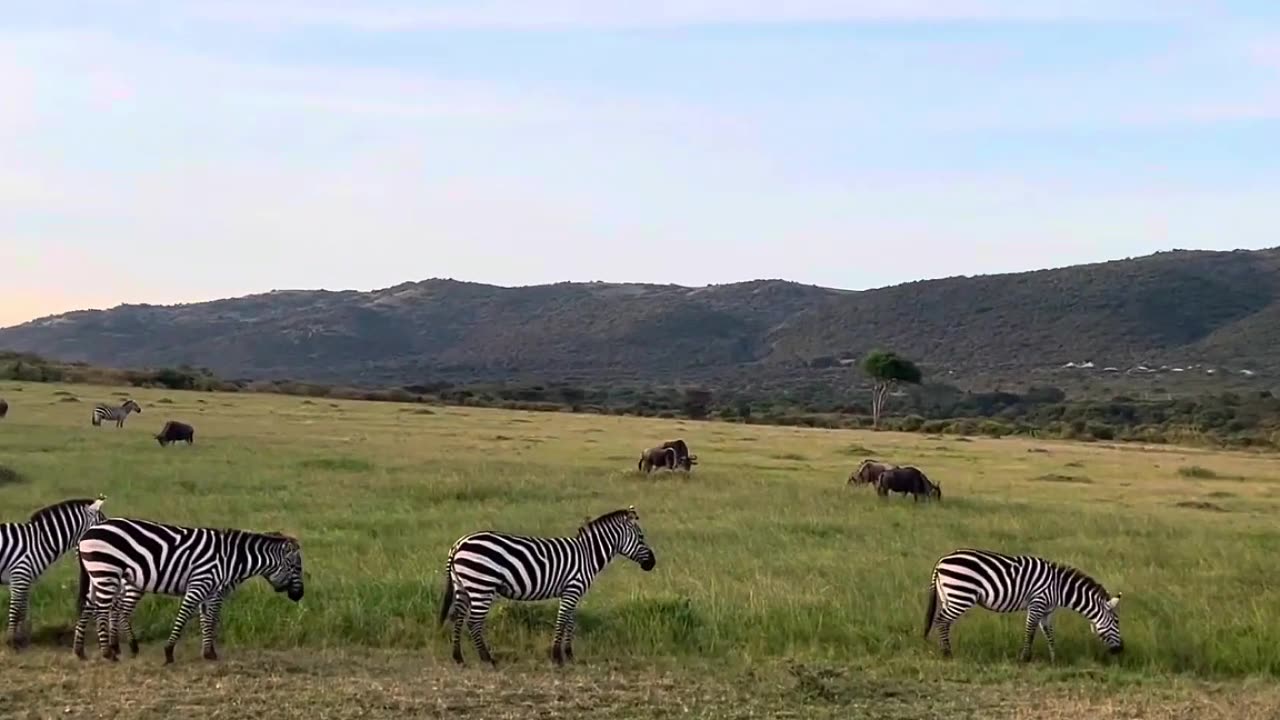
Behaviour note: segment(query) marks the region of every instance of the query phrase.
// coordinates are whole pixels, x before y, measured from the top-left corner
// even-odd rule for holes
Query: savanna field
[[[0,714],[12,717],[151,717],[190,712],[205,717],[675,717],[1280,717],[1280,586],[1276,585],[1280,459],[1267,455],[1158,447],[837,431],[253,395],[4,382],[0,393],[12,406],[0,432],[0,520],[16,521],[57,500],[106,493],[106,514],[292,534],[302,541],[307,596],[296,606],[257,578],[243,585],[224,606],[217,663],[200,659],[198,623],[188,623],[174,666],[164,667],[162,648],[179,600],[148,594],[135,620],[142,655],[115,663],[76,660],[70,651],[76,584],[74,555],[66,555],[38,581],[32,602],[34,646],[19,653],[4,649]],[[452,664],[447,627],[438,626],[445,554],[459,536],[481,528],[531,534],[572,534],[585,519],[634,504],[658,562],[651,574],[620,557],[598,578],[580,605],[575,664],[557,670],[548,657],[556,603],[498,603],[487,626],[499,669],[482,666],[468,642],[464,669]],[[1024,615],[972,610],[953,628],[954,659],[941,660],[935,640],[921,638],[930,568],[939,555],[966,546],[1040,555],[1077,566],[1123,598],[1118,608],[1127,652],[1110,658],[1082,618],[1067,610],[1056,613],[1058,658],[1051,664],[1041,635],[1029,666],[1018,663]],[[847,477],[865,457],[920,466],[944,491],[940,505],[846,486]],[[691,474],[635,471],[640,450],[680,436],[700,460]],[[140,402],[122,429],[88,423],[94,403]],[[196,445],[161,448],[152,437],[169,418],[195,425]]]

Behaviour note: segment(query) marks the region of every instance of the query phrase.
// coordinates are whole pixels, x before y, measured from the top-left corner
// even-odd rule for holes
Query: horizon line
[[[1238,248],[1227,250],[1188,248],[1174,248],[1156,251],[1143,255],[1118,257],[1086,263],[1069,264],[1001,272],[952,275],[920,278],[884,285],[857,289],[828,286],[776,277],[768,278],[763,277],[726,282],[691,285],[637,281],[593,280],[564,280],[549,282],[505,285],[475,280],[461,280],[454,277],[437,276],[415,280],[406,280],[390,285],[365,289],[355,288],[332,289],[321,287],[278,288],[242,294],[168,303],[126,302],[103,308],[80,308],[43,315],[11,325],[0,326],[0,331],[80,313],[109,312],[128,307],[151,308],[175,308],[285,293],[345,293],[368,294],[383,292],[403,286],[435,282],[449,282],[466,285],[474,285],[503,290],[513,290],[570,285],[612,285],[695,290],[758,283],[782,283],[843,294],[851,294],[883,290],[918,283],[1015,275],[1046,272],[1137,260],[1173,253],[1227,254],[1232,253],[1261,253],[1280,250],[1280,245],[1261,248]]]

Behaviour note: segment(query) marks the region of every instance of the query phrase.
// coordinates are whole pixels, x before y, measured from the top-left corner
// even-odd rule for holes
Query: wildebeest
[[[848,485],[876,485],[878,479],[883,472],[889,469],[899,467],[892,464],[884,463],[871,459],[865,459],[853,473],[851,473],[847,481]]]
[[[8,410],[8,403],[4,399],[0,399],[0,418],[4,418],[7,414]]]
[[[942,497],[940,486],[930,481],[921,470],[912,466],[888,468],[880,474],[876,482],[877,495],[886,496],[891,492],[906,494],[911,494],[916,503],[922,495],[927,499],[934,498],[940,501]]]
[[[161,431],[155,437],[161,446],[167,446],[170,442],[186,441],[189,445],[194,443],[194,430],[192,426],[178,421],[167,420]]]
[[[676,440],[664,442],[660,447],[664,449],[673,449],[676,453],[676,462],[672,469],[679,467],[687,471],[692,469],[692,465],[697,464],[697,456],[690,454],[687,444],[681,438]]]
[[[656,447],[647,449],[642,452],[638,465],[638,470],[646,473],[650,472],[655,468],[664,468],[675,469],[677,462],[677,451],[673,448]]]

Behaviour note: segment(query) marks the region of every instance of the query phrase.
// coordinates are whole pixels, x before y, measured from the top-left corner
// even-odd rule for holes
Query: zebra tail
[[[929,599],[926,614],[923,637],[927,640],[931,631],[934,621],[937,609],[937,604],[938,596],[936,583],[931,583],[929,591]]]
[[[78,618],[83,613],[85,602],[87,598],[90,584],[89,576],[82,557],[77,553],[77,557],[79,569],[79,587],[76,606],[77,610],[76,614]]]
[[[455,597],[454,586],[451,569],[446,572],[444,593],[439,618],[439,624],[443,625],[449,615],[453,605]]]

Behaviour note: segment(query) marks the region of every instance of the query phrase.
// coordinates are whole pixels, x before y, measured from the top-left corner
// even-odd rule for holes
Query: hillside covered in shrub
[[[371,292],[290,290],[209,302],[169,306],[134,305],[48,317],[0,331],[0,348],[116,367],[206,366],[221,377],[377,386],[431,382],[538,382],[708,385],[725,391],[752,385],[801,392],[806,384],[849,385],[844,364],[875,347],[888,347],[920,363],[930,377],[976,391],[1041,383],[1076,388],[1109,374],[1164,373],[1158,384],[1214,391],[1234,389],[1241,377],[1275,377],[1280,367],[1280,249],[1228,252],[1172,251],[1139,258],[1033,272],[931,280],[854,292],[769,280],[692,288],[651,284],[570,283],[510,288],[438,279],[407,283]],[[1117,391],[1117,383],[1104,383],[1100,395]],[[1066,371],[1067,362],[1087,366]]]

